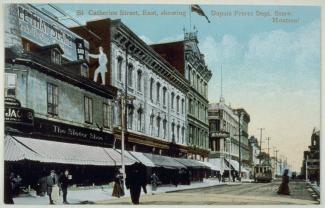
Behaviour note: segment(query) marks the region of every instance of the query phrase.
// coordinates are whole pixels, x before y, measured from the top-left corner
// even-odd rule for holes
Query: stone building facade
[[[234,169],[235,171],[239,171],[239,132],[241,136],[241,150],[242,172],[245,172],[248,177],[248,171],[251,171],[251,166],[249,163],[248,129],[248,124],[250,120],[248,113],[243,109],[233,109],[222,101],[218,103],[212,103],[209,107],[208,116],[210,128],[209,139],[209,143],[211,151],[209,157],[209,161],[221,167],[221,170],[225,170],[229,167]],[[239,130],[239,121],[240,123],[240,133]],[[241,115],[239,119],[238,114]]]
[[[124,24],[119,20],[105,19],[91,22],[87,22],[86,27],[101,37],[108,44],[97,43],[98,47],[102,45],[109,55],[108,74],[110,84],[118,89],[118,96],[122,95],[125,91],[125,83],[127,79],[127,94],[134,97],[133,102],[128,105],[127,114],[127,128],[128,126],[126,149],[135,151],[148,152],[159,154],[186,157],[188,150],[187,145],[188,141],[187,132],[187,119],[186,97],[189,89],[189,85],[179,72],[170,64],[145,43]],[[120,103],[116,102],[114,109],[114,122],[116,139],[120,139],[121,108]],[[89,34],[80,28],[70,28],[87,39]],[[93,53],[98,53],[98,49],[95,47],[89,50]],[[101,32],[99,28],[106,28],[107,31]]]
[[[209,127],[207,114],[208,106],[208,83],[212,76],[211,72],[205,64],[204,55],[200,51],[198,45],[197,32],[184,33],[184,40],[173,42],[150,45],[157,52],[179,71],[189,84],[190,86],[188,91],[186,104],[187,108],[187,138],[188,136],[187,144],[189,148],[188,151],[188,157],[191,158],[203,160],[207,160],[209,151],[208,136]]]

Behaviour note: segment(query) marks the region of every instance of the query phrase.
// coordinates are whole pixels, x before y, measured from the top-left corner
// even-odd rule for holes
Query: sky
[[[222,64],[223,78],[223,96],[227,104],[235,108],[245,108],[250,115],[249,134],[254,135],[259,139],[259,133],[258,128],[265,128],[262,138],[271,137],[270,148],[274,147],[279,150],[278,155],[286,157],[293,171],[300,171],[303,157],[303,151],[308,149],[313,128],[320,128],[320,8],[313,6],[266,6],[200,5],[211,22],[210,24],[205,18],[194,13],[189,14],[189,5],[163,5],[79,4],[55,4],[83,24],[87,21],[104,18],[119,19],[148,44],[162,42],[181,40],[185,31],[193,31],[194,26],[198,30],[199,48],[205,56],[206,63],[213,75],[209,83],[209,103],[218,102],[220,97],[220,69]],[[165,16],[160,13],[164,11],[185,13],[185,15],[179,15]],[[119,15],[120,10],[127,11],[138,11],[138,15]],[[284,23],[274,22],[272,18],[292,19],[290,23]],[[99,10],[112,13],[110,15],[95,15],[91,12]],[[156,11],[157,15],[143,15],[143,10]],[[231,16],[219,16],[215,15],[228,12]],[[262,149],[267,148],[267,142],[262,143]],[[77,15],[78,11],[83,10],[83,15]],[[261,14],[269,14],[273,16],[261,16]],[[71,21],[64,22],[70,26]],[[276,13],[283,15],[276,17]]]

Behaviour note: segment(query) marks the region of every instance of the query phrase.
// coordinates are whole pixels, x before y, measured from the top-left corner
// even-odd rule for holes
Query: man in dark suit
[[[146,186],[146,167],[141,163],[135,162],[137,163],[135,163],[129,167],[129,170],[127,174],[126,183],[127,188],[131,189],[130,190],[131,199],[133,204],[139,204],[139,200],[141,192],[141,187],[142,187],[144,192],[147,193]]]
[[[47,193],[49,197],[50,204],[54,204],[52,198],[51,193],[52,195],[52,190],[53,186],[58,185],[59,180],[58,179],[57,175],[56,175],[54,170],[51,170],[49,177],[48,175],[46,180],[47,188]]]
[[[69,171],[67,170],[65,170],[64,174],[61,175],[59,180],[60,182],[61,187],[63,194],[63,203],[66,204],[70,204],[67,201],[67,190],[69,183],[70,178],[69,177]]]

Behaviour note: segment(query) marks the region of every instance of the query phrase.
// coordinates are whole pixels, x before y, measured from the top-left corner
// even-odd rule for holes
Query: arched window
[[[138,70],[137,75],[137,89],[140,93],[142,90],[142,71],[140,70]]]
[[[165,87],[163,87],[163,105],[166,106],[166,98],[167,88]]]
[[[152,77],[150,80],[150,100],[153,101],[153,89],[154,81]]]
[[[143,130],[143,120],[142,122],[143,118],[142,120],[143,114],[143,109],[140,107],[137,112],[138,112],[138,122],[137,120],[138,127],[138,131],[142,132]]]
[[[133,66],[134,65],[130,64],[128,66],[128,86],[131,87],[133,86]]]
[[[157,102],[161,101],[160,100],[160,86],[161,86],[159,82],[157,82],[156,87],[156,92]]]
[[[178,95],[176,98],[176,108],[178,114],[179,112],[179,103],[180,97]]]
[[[181,142],[180,141],[180,125],[177,125],[177,143]]]
[[[172,142],[175,142],[175,125],[174,121],[171,125],[172,129]]]
[[[161,118],[162,117],[158,116],[156,121],[157,123],[156,122],[157,126],[157,137],[160,137],[160,124]]]
[[[184,103],[185,103],[184,99],[182,99],[181,104],[181,113],[184,114]]]
[[[122,79],[122,66],[123,58],[119,56],[117,59],[117,78],[120,82]]]
[[[185,128],[183,125],[182,130],[182,134],[181,132],[182,138],[182,142],[184,145],[185,141]]]
[[[133,119],[133,107],[129,106],[131,107],[128,107],[128,120],[127,121],[129,130],[130,129],[132,129]]]
[[[163,121],[163,138],[165,139],[166,138],[167,130],[167,121],[165,118]]]
[[[174,109],[174,100],[175,94],[173,91],[171,94],[171,108]]]

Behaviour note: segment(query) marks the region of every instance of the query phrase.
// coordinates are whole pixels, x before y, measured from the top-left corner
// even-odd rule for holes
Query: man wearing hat
[[[53,190],[54,189],[58,189],[59,183],[58,176],[56,175],[54,170],[51,170],[50,173],[50,175],[48,176],[46,181],[47,185],[47,193],[49,197],[50,204],[55,204],[53,203],[59,199],[55,199],[57,198],[52,195],[54,195]]]

